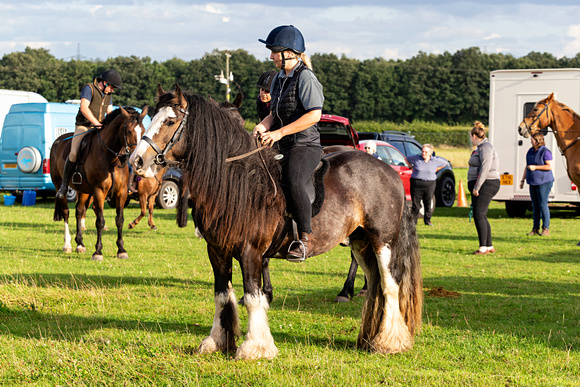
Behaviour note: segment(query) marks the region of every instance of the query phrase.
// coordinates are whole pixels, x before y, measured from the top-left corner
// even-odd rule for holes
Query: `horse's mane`
[[[248,235],[263,235],[271,221],[281,215],[285,206],[279,185],[281,170],[280,163],[274,159],[275,151],[269,148],[236,161],[226,162],[226,158],[244,154],[256,148],[254,140],[230,111],[226,110],[196,94],[183,94],[187,101],[189,114],[184,132],[184,145],[185,155],[182,167],[195,204],[196,221],[205,234],[210,233],[226,248],[232,250],[239,243],[246,241]],[[174,99],[164,95],[159,99],[158,108]],[[265,231],[256,233],[256,229]]]

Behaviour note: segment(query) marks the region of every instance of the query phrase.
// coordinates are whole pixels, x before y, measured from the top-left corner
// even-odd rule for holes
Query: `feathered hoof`
[[[339,303],[343,303],[350,302],[350,298],[343,296],[338,296],[335,298],[335,302]]]
[[[207,336],[201,343],[198,350],[199,353],[202,354],[214,353],[220,350],[217,344],[214,339],[210,336]]]
[[[66,246],[64,247],[63,248],[63,252],[66,253],[72,253],[72,247],[70,246]]]
[[[118,259],[129,259],[128,253],[126,252],[121,252],[123,253],[118,253],[117,256]]]
[[[81,245],[78,245],[76,248],[76,252],[79,253],[86,253],[86,247]]]
[[[236,360],[250,360],[263,359],[272,359],[278,355],[278,349],[272,341],[270,344],[260,344],[256,342],[252,342],[247,339],[238,349],[236,353]]]
[[[96,254],[97,253],[93,254],[91,260],[96,261],[103,261],[103,255],[97,254]]]

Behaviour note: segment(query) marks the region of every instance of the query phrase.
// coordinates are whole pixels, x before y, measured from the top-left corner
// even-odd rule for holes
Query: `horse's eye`
[[[166,120],[166,125],[169,126],[173,126],[175,123],[176,122],[172,120],[168,120],[167,122]]]

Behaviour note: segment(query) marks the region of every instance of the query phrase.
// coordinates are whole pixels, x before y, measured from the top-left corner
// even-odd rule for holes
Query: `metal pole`
[[[230,54],[226,53],[226,98],[227,102],[231,101],[230,100],[230,76],[229,63],[229,59],[231,56]]]

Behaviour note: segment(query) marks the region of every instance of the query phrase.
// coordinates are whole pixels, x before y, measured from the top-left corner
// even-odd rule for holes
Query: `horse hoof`
[[[129,259],[128,253],[126,252],[122,252],[124,253],[118,253],[117,256],[118,259]]]
[[[350,302],[350,299],[347,297],[342,296],[338,296],[335,298],[335,302],[339,303],[343,303]]]
[[[91,259],[91,260],[96,261],[103,261],[103,255],[98,254],[94,253]]]
[[[364,289],[362,289],[357,295],[357,297],[366,297],[368,290]]]
[[[131,222],[128,227],[130,229],[134,228],[135,226],[136,225],[132,222]]]
[[[70,246],[66,246],[68,247],[63,247],[63,252],[66,253],[72,253],[72,247]]]
[[[76,252],[79,253],[86,253],[86,248],[83,246],[79,245],[78,247],[77,245]]]
[[[154,225],[152,227],[151,225],[151,230],[156,231],[159,229]]]
[[[103,229],[101,230],[105,231],[109,231],[109,228],[107,226],[103,226]]]

